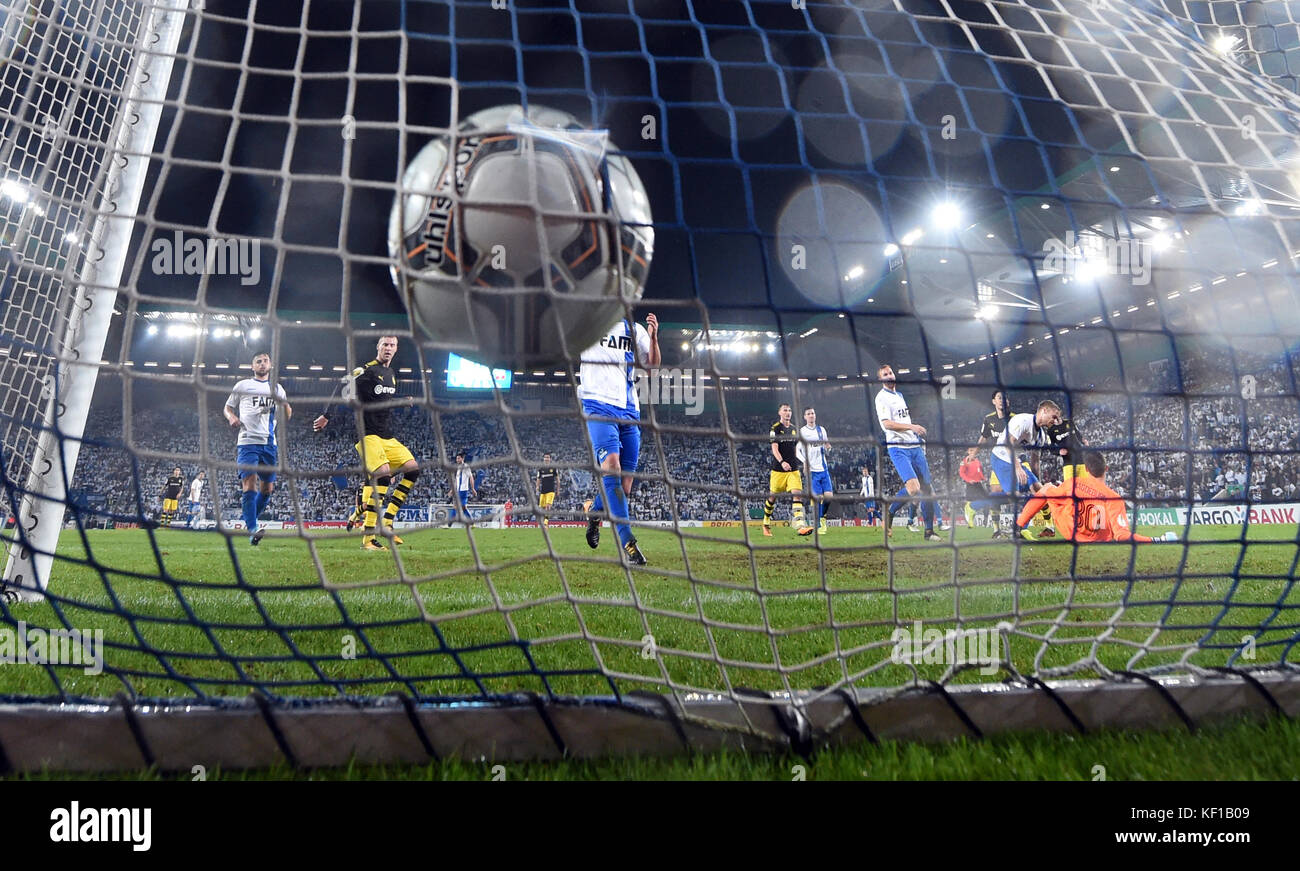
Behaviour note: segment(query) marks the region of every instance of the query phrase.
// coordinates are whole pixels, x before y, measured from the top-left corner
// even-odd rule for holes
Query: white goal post
[[[38,220],[49,224],[56,208],[43,209],[25,190],[46,188],[67,220],[60,243],[72,238],[75,252],[64,260],[62,273],[20,261],[16,245],[3,268],[7,278],[53,315],[44,336],[27,337],[32,346],[17,360],[5,360],[6,393],[26,389],[27,397],[5,397],[4,441],[6,490],[19,485],[15,527],[2,580],[24,600],[39,600],[48,586],[68,493],[124,267],[138,219],[138,207],[188,5],[186,0],[162,0],[142,6],[102,0],[76,0],[56,12],[86,28],[80,34],[40,15],[8,14],[3,35],[8,53],[26,30],[47,29],[35,66],[5,80],[6,88],[26,88],[11,101],[21,114],[6,117],[0,164],[23,167],[23,179],[6,179],[6,184],[24,186],[25,221],[18,233],[31,232]],[[109,82],[122,90],[106,93],[86,76],[86,67],[115,50],[118,69],[107,71]],[[93,154],[93,164],[78,177],[68,177],[67,166],[78,167],[72,152]],[[24,402],[43,405],[39,428],[30,426],[38,417],[11,410]],[[31,322],[31,307],[9,305],[5,317]],[[79,129],[102,133],[102,139],[89,141],[69,133],[74,122]],[[101,111],[107,97],[111,118],[87,119],[80,114]],[[78,74],[71,82],[61,71],[71,66]],[[98,40],[114,48],[92,51]],[[28,143],[20,161],[13,152]]]

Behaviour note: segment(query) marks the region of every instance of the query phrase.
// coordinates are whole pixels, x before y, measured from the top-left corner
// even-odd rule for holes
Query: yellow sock
[[[399,482],[389,486],[387,496],[389,501],[384,516],[385,524],[390,526],[415,483],[403,477]]]

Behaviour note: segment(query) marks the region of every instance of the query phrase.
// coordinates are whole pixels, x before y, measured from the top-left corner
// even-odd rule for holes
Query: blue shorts
[[[811,471],[810,492],[814,495],[825,493],[833,493],[833,487],[828,471]]]
[[[240,480],[255,474],[265,482],[274,482],[276,478],[275,467],[278,461],[277,450],[273,445],[249,445],[237,446],[237,462],[241,465],[253,465],[268,466],[268,470],[258,470],[240,469],[239,474]]]
[[[641,435],[638,422],[629,420],[624,422],[587,421],[587,428],[598,465],[602,464],[609,455],[618,454],[620,458],[620,467],[625,474],[636,472],[641,442]]]
[[[461,490],[457,492],[459,505],[462,509],[465,508],[469,498],[469,490]]]
[[[1024,488],[1019,484],[1018,479],[1010,463],[1002,460],[995,455],[991,459],[992,472],[1005,493],[1029,492],[1029,485],[1035,484],[1039,482],[1032,470],[1023,464],[1027,477],[1027,484]]]
[[[922,483],[930,483],[930,475],[925,455],[924,448],[918,445],[914,447],[891,446],[888,450],[889,456],[903,483],[915,477]]]

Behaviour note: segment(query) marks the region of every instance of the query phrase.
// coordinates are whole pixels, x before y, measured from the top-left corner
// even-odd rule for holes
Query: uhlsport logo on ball
[[[506,105],[484,110],[464,119],[454,136],[436,136],[408,164],[390,214],[389,241],[393,278],[426,345],[462,354],[487,365],[525,367],[574,360],[626,313],[627,304],[641,297],[652,257],[654,240],[648,197],[629,159],[616,151],[605,132],[586,129],[567,113],[536,106]]]

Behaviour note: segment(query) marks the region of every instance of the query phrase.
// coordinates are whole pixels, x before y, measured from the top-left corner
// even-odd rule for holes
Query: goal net
[[[88,758],[43,742],[42,716],[78,716],[41,703],[117,699],[132,727],[102,731],[166,768],[196,761],[159,722],[173,714],[227,764],[447,755],[536,756],[718,746],[755,737],[802,749],[850,735],[931,737],[1004,728],[1093,728],[1300,706],[1296,680],[1300,499],[1299,96],[1300,30],[1285,2],[766,0],[505,0],[480,3],[0,0],[0,271],[0,504],[7,553],[0,630],[0,669],[0,763],[74,765]],[[578,392],[580,351],[560,327],[563,357],[490,371],[472,362],[480,331],[440,332],[460,302],[410,313],[390,250],[393,201],[424,181],[405,174],[416,154],[484,109],[519,104],[570,114],[602,141],[589,211],[616,196],[625,157],[646,189],[654,251],[635,248],[628,214],[611,259],[619,276],[650,260],[643,296],[626,295],[608,324],[657,322],[658,364],[637,354],[640,450],[627,511],[645,566],[626,554]],[[1125,511],[1098,527],[1162,540],[1078,544],[990,482],[997,431],[1050,400],[1079,442],[1037,420],[1003,467],[1054,486],[1098,454]],[[376,512],[394,524],[362,551],[366,475],[346,384],[394,338],[391,429],[415,466],[373,484]],[[250,466],[247,423],[231,427],[226,404],[267,353],[273,489]],[[542,255],[548,304],[562,296],[569,250]],[[260,711],[269,732],[245,724],[214,738],[207,716]],[[903,429],[881,429],[882,366],[898,377],[883,403]],[[502,330],[552,330],[555,321],[528,315]],[[499,178],[484,213],[512,209]],[[785,471],[783,405],[798,455]],[[536,237],[549,241],[555,215],[541,214]]]

